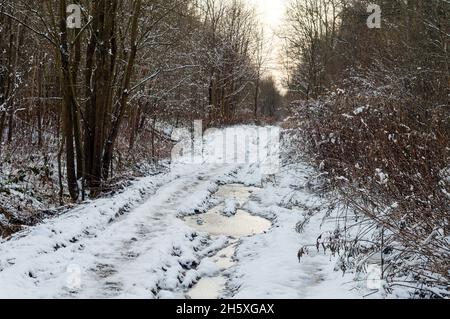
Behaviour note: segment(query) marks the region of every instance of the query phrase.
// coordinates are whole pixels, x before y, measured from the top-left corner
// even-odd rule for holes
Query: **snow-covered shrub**
[[[382,268],[387,290],[402,286],[430,296],[441,296],[450,294],[450,183],[448,171],[450,160],[450,107],[445,101],[419,98],[406,92],[404,80],[391,75],[385,77],[385,82],[375,83],[368,78],[354,78],[343,87],[315,102],[298,101],[293,103],[301,134],[310,156],[331,189],[338,191],[340,199],[347,204],[342,206],[337,233],[341,235],[338,241],[326,241],[320,246],[331,244],[328,248],[342,253],[345,267],[363,268],[366,260],[376,255]],[[348,207],[357,215],[349,214]]]

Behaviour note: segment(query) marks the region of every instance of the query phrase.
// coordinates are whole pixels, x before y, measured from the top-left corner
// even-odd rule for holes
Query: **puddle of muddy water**
[[[208,233],[212,235],[223,235],[238,238],[262,233],[268,230],[271,226],[271,221],[258,216],[254,216],[241,209],[237,209],[236,214],[230,217],[225,216],[221,213],[224,211],[224,204],[214,207],[204,214],[186,217],[185,220],[191,227],[200,231]],[[235,201],[239,207],[243,207],[245,203],[249,200],[252,194],[260,190],[259,188],[246,186],[238,184],[221,185],[218,190],[213,196],[221,202],[230,199]]]
[[[222,199],[233,199],[241,206],[245,204],[248,201],[252,194],[260,190],[260,188],[250,186],[246,186],[241,184],[228,184],[219,187],[218,191],[215,193],[215,197]]]
[[[187,294],[191,299],[218,299],[220,296],[225,286],[226,282],[226,278],[222,276],[213,277],[203,278],[192,288],[191,288]]]
[[[221,204],[209,210],[207,213],[195,216],[186,217],[185,220],[190,226],[199,231],[208,233],[213,236],[225,235],[234,238],[229,245],[210,258],[220,269],[224,270],[230,268],[235,264],[234,257],[239,238],[263,233],[268,230],[272,225],[270,221],[261,217],[252,215],[241,209],[237,209],[236,214],[230,217],[222,215],[225,205]],[[187,292],[187,296],[192,299],[218,299],[224,291],[227,279],[222,274],[214,277],[207,277],[203,278],[192,288]],[[248,187],[238,184],[222,185],[214,196],[221,202],[230,199],[234,200],[238,205],[238,207],[243,207],[246,202],[250,199],[251,195],[260,189],[253,187]]]
[[[216,255],[212,257],[213,262],[221,269],[227,269],[232,267],[235,263],[233,259],[234,255],[236,251],[237,241],[233,241],[235,242],[230,243],[230,245],[219,251]]]
[[[226,276],[220,275],[218,276],[201,278],[197,284],[188,291],[187,296],[191,299],[218,299],[221,295],[224,290],[227,281]],[[224,270],[232,267],[236,263],[233,259],[235,253],[238,240],[232,240],[229,245],[218,252],[212,257],[207,258],[211,260],[221,269]]]
[[[212,235],[217,235],[215,236],[223,235],[238,238],[263,233],[271,227],[271,222],[266,219],[256,216],[254,216],[243,210],[238,209],[235,215],[228,218],[220,213],[223,211],[223,206],[218,206],[204,214],[197,216],[193,216],[186,218],[186,221],[190,226],[199,231],[206,232]]]

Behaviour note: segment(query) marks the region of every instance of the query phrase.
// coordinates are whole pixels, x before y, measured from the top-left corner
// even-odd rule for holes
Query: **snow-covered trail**
[[[130,190],[114,198],[96,201],[31,229],[0,245],[0,297],[150,297],[158,293],[156,289],[175,289],[178,282],[177,277],[182,270],[198,263],[199,258],[194,256],[194,249],[201,248],[206,238],[188,238],[194,232],[186,223],[177,217],[182,212],[188,214],[204,208],[206,198],[217,188],[215,178],[231,171],[231,167],[202,167],[174,170],[168,174],[153,179],[160,180],[155,184],[146,179],[141,181]],[[148,198],[127,212],[124,208],[128,195],[134,196],[136,201],[140,196]],[[79,289],[76,276],[81,269]],[[150,195],[140,194],[145,192],[154,193]]]
[[[265,298],[354,297],[345,283],[352,280],[332,270],[335,262],[328,256],[313,253],[300,264],[296,255],[301,245],[314,243],[320,231],[323,214],[310,215],[313,210],[320,211],[320,201],[306,190],[307,168],[301,165],[286,168],[277,175],[275,182],[263,183],[258,164],[191,164],[178,164],[168,173],[139,180],[121,194],[93,201],[18,234],[10,240],[0,244],[0,298],[185,298],[192,287],[202,278],[220,276],[226,279],[220,297]],[[260,188],[240,207],[249,213],[266,218],[272,222],[271,229],[262,234],[239,238],[231,267],[222,269],[210,259],[236,240],[228,236],[217,234],[213,236],[191,226],[182,217],[205,212],[218,203],[214,196],[220,185],[233,183],[256,186]],[[296,231],[295,225],[304,220],[308,221],[302,234]],[[219,138],[221,132],[214,132]],[[207,143],[215,143],[213,138]]]

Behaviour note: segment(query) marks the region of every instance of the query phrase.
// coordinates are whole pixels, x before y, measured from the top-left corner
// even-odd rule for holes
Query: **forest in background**
[[[341,256],[341,270],[364,268],[371,259],[380,264],[387,291],[400,287],[416,287],[420,296],[442,297],[447,294],[450,277],[450,23],[450,3],[445,0],[397,0],[375,1],[381,10],[381,28],[369,28],[367,22],[371,12],[367,10],[374,1],[318,0],[292,0],[290,5],[284,30],[286,61],[289,77],[288,81],[291,117],[288,124],[299,141],[298,151],[317,167],[324,191],[334,193],[330,211],[338,206],[337,227],[333,234],[324,234],[321,242],[324,248]]]
[[[243,1],[191,0],[114,0],[84,1],[47,0],[43,1],[1,0],[0,8],[0,233],[6,236],[23,224],[32,224],[52,207],[99,196],[120,186],[120,182],[134,174],[144,174],[154,169],[159,159],[169,158],[172,143],[169,127],[190,126],[194,119],[202,119],[205,128],[275,118],[277,105],[282,101],[274,81],[265,73],[262,27],[256,17],[255,10]],[[69,29],[71,9],[73,3],[81,8],[81,25]]]
[[[0,0],[0,236],[4,237],[78,203],[125,189],[132,176],[153,174],[162,171],[172,145],[171,128],[191,126],[193,120],[202,119],[205,127],[220,127],[241,123],[273,123],[282,119],[285,131],[295,143],[291,161],[309,161],[317,170],[311,189],[329,199],[329,218],[336,222],[335,232],[322,233],[313,247],[300,247],[299,257],[314,250],[330,251],[340,258],[337,271],[364,273],[369,263],[380,265],[385,292],[391,292],[400,287],[413,289],[417,297],[447,297],[450,278],[450,3],[446,0],[289,0],[284,25],[278,36],[285,42],[282,58],[286,69],[286,96],[281,95],[274,80],[266,74],[263,28],[254,10],[243,0],[87,0],[71,1],[82,7],[81,28],[67,28],[69,0]],[[368,9],[374,1],[381,9],[381,28],[368,28]]]

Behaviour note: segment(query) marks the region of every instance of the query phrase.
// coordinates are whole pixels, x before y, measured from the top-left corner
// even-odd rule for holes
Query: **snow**
[[[229,217],[236,214],[236,211],[238,206],[236,202],[237,201],[232,198],[227,198],[225,201],[225,206],[223,212],[224,215]]]
[[[0,247],[0,297],[100,297],[112,295],[118,297],[153,297],[152,289],[159,285],[162,289],[174,289],[178,284],[177,275],[183,272],[181,264],[198,262],[192,251],[201,247],[206,239],[200,235],[188,241],[185,237],[192,234],[193,230],[176,216],[183,210],[186,211],[191,204],[190,211],[202,206],[208,194],[207,189],[212,186],[207,177],[203,182],[197,178],[212,170],[216,174],[226,173],[230,168],[224,167],[216,170],[184,167],[164,175],[142,179],[125,192],[112,198],[97,200],[15,236],[12,240],[3,243]],[[80,291],[68,291],[66,285],[69,275],[67,271],[68,265],[78,265],[81,269],[82,284]],[[136,206],[122,216],[118,215],[119,209],[132,203]],[[179,250],[179,256],[174,256],[174,247]]]
[[[382,169],[378,168],[375,172],[375,176],[378,177],[378,181],[377,182],[381,185],[385,185],[387,184],[389,179],[389,175],[386,173],[384,173]]]
[[[362,113],[366,110],[367,107],[365,106],[361,106],[357,108],[353,111],[354,116],[355,115],[358,115]]]
[[[306,165],[298,164],[283,168],[271,183],[262,183],[263,177],[259,163],[243,163],[221,164],[216,163],[190,164],[174,164],[168,173],[139,179],[123,192],[108,198],[94,200],[17,234],[11,240],[0,242],[0,298],[177,298],[194,297],[207,291],[216,297],[251,298],[348,298],[361,297],[360,290],[354,289],[353,274],[335,271],[336,258],[317,251],[314,246],[317,238],[322,232],[333,229],[333,221],[325,218],[322,200],[307,190],[310,172]],[[222,139],[221,130],[214,130],[204,139],[204,148],[208,148]],[[313,245],[299,263],[297,254],[300,247]],[[296,229],[299,222],[304,222],[303,231],[298,233]],[[253,225],[259,225],[249,233],[244,226]],[[227,228],[220,225],[231,225],[235,232],[227,232]],[[203,226],[196,222],[203,219]]]
[[[289,167],[277,176],[278,184],[265,187],[262,191],[255,194],[254,200],[248,203],[244,208],[255,214],[263,216],[272,220],[274,225],[267,233],[243,239],[239,246],[236,258],[237,262],[232,278],[231,285],[237,292],[233,297],[240,298],[274,299],[283,298],[350,298],[361,297],[357,293],[349,291],[353,288],[351,274],[342,277],[342,272],[334,272],[336,259],[315,251],[315,247],[299,261],[297,254],[301,246],[314,244],[320,233],[327,230],[332,229],[333,223],[322,225],[323,213],[312,216],[299,206],[308,207],[312,210],[321,207],[321,200],[303,189],[308,181],[308,168],[301,165]],[[310,219],[302,233],[295,231],[297,223]],[[294,185],[304,190],[295,191],[290,187]]]

